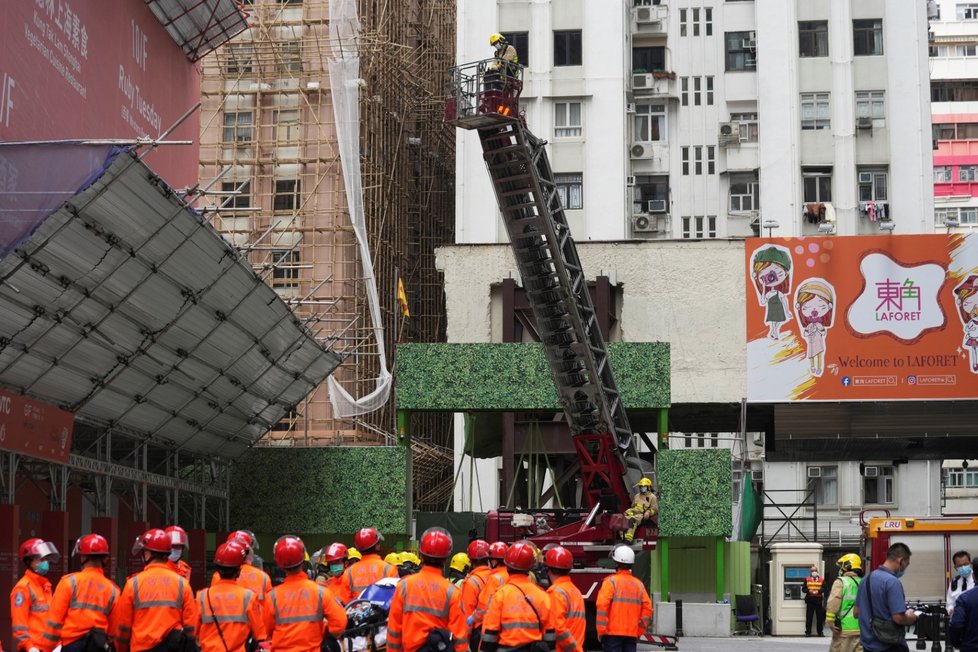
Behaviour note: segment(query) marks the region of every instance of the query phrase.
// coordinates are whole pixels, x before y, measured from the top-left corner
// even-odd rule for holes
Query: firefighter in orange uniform
[[[189,582],[191,578],[191,568],[189,564],[182,559],[185,550],[189,550],[189,539],[187,533],[182,527],[175,525],[171,525],[164,530],[171,538],[172,549],[167,561],[167,567],[175,572]]]
[[[244,652],[249,636],[260,643],[267,639],[259,601],[253,592],[235,583],[246,558],[246,549],[238,543],[233,541],[220,545],[215,553],[214,562],[220,578],[217,583],[198,592],[197,596],[198,618],[196,625],[201,652]]]
[[[26,568],[24,574],[14,586],[10,594],[11,621],[13,637],[17,649],[26,652],[38,652],[44,642],[43,634],[52,596],[52,583],[44,577],[49,571],[51,561],[57,561],[60,556],[54,544],[38,538],[32,538],[23,542],[20,547],[19,556]]]
[[[274,652],[318,652],[326,634],[333,639],[346,628],[347,616],[342,605],[329,589],[310,580],[304,570],[306,551],[303,542],[296,536],[283,536],[276,542],[273,551],[276,564],[287,573],[283,583],[273,588],[263,609],[266,632]],[[333,648],[338,650],[338,643],[334,642]]]
[[[331,544],[323,550],[317,571],[316,582],[326,586],[338,597],[341,593],[341,583],[346,564],[348,549],[344,544],[336,542]]]
[[[474,633],[482,630],[482,621],[486,612],[490,598],[509,578],[509,572],[504,562],[505,555],[509,547],[503,542],[495,542],[489,546],[489,564],[491,571],[478,597],[475,611],[468,617],[467,622],[470,628],[470,639]]]
[[[550,596],[557,647],[560,652],[583,652],[584,648],[586,621],[584,600],[580,591],[570,579],[570,572],[573,566],[573,557],[569,550],[560,546],[556,546],[546,551],[544,559],[550,581],[550,586],[546,593]]]
[[[612,552],[612,558],[616,563],[616,572],[603,580],[597,597],[596,608],[596,631],[604,652],[635,652],[638,638],[647,630],[651,622],[653,610],[650,598],[643,582],[631,574],[631,568],[635,560],[634,550],[625,545],[620,545]]]
[[[431,528],[423,534],[420,544],[422,567],[418,572],[407,576],[398,582],[389,610],[387,646],[389,652],[435,652],[439,650],[448,650],[448,645],[452,644],[455,652],[465,652],[468,648],[467,629],[460,605],[460,591],[442,576],[446,559],[451,555],[453,544],[451,536],[442,528]]]
[[[475,613],[479,596],[493,570],[488,564],[489,560],[489,544],[481,539],[475,539],[468,545],[467,552],[473,566],[471,571],[461,586],[461,605],[463,613],[467,620]],[[479,629],[472,629],[469,633],[469,643],[471,652],[478,652],[479,638]]]
[[[145,565],[144,570],[130,577],[126,583],[112,616],[117,652],[142,652],[149,649],[155,652],[176,652],[175,648],[186,645],[193,636],[195,623],[199,617],[189,582],[168,568],[167,562],[172,550],[172,538],[163,529],[151,529],[138,538],[133,549],[134,554],[141,553]]]
[[[480,650],[484,652],[496,652],[500,650],[511,650],[541,643],[553,651],[555,638],[550,596],[530,580],[529,573],[536,563],[536,549],[529,541],[518,541],[507,550],[504,561],[509,573],[506,583],[492,595],[482,624],[483,628]]]
[[[337,597],[345,604],[355,598],[366,588],[385,577],[398,577],[398,568],[383,561],[377,553],[377,548],[384,537],[374,528],[370,527],[359,530],[354,537],[354,544],[356,548],[362,555],[361,560],[349,567],[343,575],[340,585],[340,593]]]
[[[237,581],[238,585],[254,592],[262,607],[266,598],[272,587],[272,583],[268,574],[252,564],[258,544],[254,534],[247,530],[238,530],[229,535],[226,542],[235,542],[245,549],[246,559],[242,565]],[[211,587],[220,581],[219,575],[216,571],[212,576]]]
[[[90,534],[78,539],[72,554],[80,557],[82,570],[62,577],[55,590],[46,619],[42,650],[49,652],[60,644],[62,652],[84,652],[91,632],[93,642],[105,641],[110,631],[110,615],[120,594],[118,586],[105,576],[105,569],[109,556],[109,544],[105,538],[97,534]]]

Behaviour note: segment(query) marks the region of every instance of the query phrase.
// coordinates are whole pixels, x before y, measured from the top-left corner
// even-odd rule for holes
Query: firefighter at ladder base
[[[618,545],[612,553],[612,558],[616,565],[616,573],[605,578],[598,593],[596,604],[596,630],[604,652],[635,652],[638,638],[649,628],[653,613],[653,609],[649,595],[642,581],[630,573],[635,560],[635,552],[627,545]]]
[[[657,528],[658,501],[653,491],[653,484],[650,478],[643,478],[637,483],[638,491],[633,498],[632,507],[625,511],[625,516],[630,520],[631,525],[624,535],[625,540],[629,542],[633,540],[636,532],[640,526],[644,523],[653,528]]]

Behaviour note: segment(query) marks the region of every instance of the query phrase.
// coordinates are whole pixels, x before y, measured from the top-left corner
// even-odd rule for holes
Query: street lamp
[[[768,230],[768,238],[772,237],[772,231],[780,226],[779,222],[773,219],[769,219],[762,222],[762,227]]]

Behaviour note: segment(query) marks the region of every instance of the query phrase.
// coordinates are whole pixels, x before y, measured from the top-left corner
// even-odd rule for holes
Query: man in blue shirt
[[[963,652],[978,652],[978,588],[972,588],[957,596],[949,627],[949,636],[951,644]]]
[[[908,646],[902,636],[898,644],[887,644],[880,641],[874,636],[871,624],[873,617],[888,620],[902,627],[915,623],[917,618],[913,610],[907,608],[903,588],[900,580],[910,563],[911,552],[906,544],[896,543],[889,547],[885,562],[870,574],[868,578],[861,583],[858,591],[855,610],[859,620],[860,630],[860,640],[865,652],[889,652],[908,651]],[[870,597],[866,590],[872,592]],[[870,598],[872,602],[872,610],[870,606]]]

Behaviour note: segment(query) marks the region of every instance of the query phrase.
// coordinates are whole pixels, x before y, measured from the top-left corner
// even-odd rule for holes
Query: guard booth
[[[770,546],[771,560],[769,564],[770,590],[770,613],[773,635],[788,636],[803,635],[805,631],[806,608],[803,589],[807,577],[813,564],[819,568],[819,572],[824,576],[822,560],[823,545],[816,543],[777,543]]]

